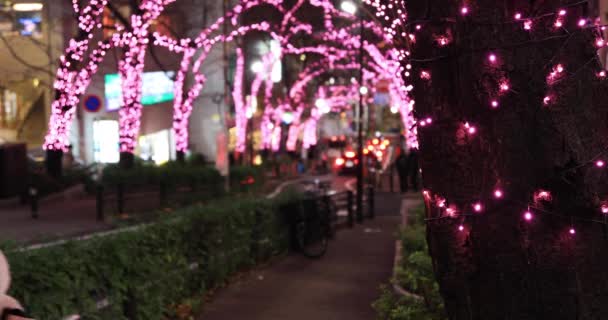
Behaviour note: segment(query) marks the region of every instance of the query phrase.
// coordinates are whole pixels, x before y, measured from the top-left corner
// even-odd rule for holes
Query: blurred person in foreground
[[[7,295],[11,280],[9,266],[7,261],[5,257],[0,250],[0,320],[26,320],[31,318],[26,315],[23,308],[19,302],[15,299]]]

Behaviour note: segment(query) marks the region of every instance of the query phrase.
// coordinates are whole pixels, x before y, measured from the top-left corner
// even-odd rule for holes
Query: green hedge
[[[265,169],[260,166],[232,166],[230,169],[230,176],[231,190],[239,192],[246,192],[255,190],[264,184],[265,180],[265,175],[264,177]],[[253,181],[252,181],[248,178],[253,178]]]
[[[152,185],[157,186],[162,182],[168,187],[180,185],[191,185],[197,187],[211,187],[215,189],[222,185],[223,178],[215,168],[207,166],[184,165],[175,163],[169,163],[162,166],[146,165],[138,165],[133,168],[127,169],[123,169],[117,165],[110,165],[103,169],[102,182],[105,186],[114,187],[121,183],[127,187],[140,187]]]
[[[232,199],[205,206],[195,206],[179,210],[179,215],[136,230],[84,241],[24,252],[13,251],[8,253],[14,277],[11,294],[22,301],[36,319],[58,319],[69,314],[80,314],[83,319],[153,319],[174,318],[170,306],[193,296],[198,296],[206,290],[222,283],[233,273],[286,250],[289,245],[288,233],[283,215],[278,208],[287,201],[300,201],[289,197],[273,201],[246,198],[236,201]],[[96,304],[105,299],[110,303],[99,311]]]
[[[401,263],[397,268],[395,276],[392,281],[409,291],[422,297],[422,301],[398,295],[387,287],[383,287],[381,297],[373,305],[377,312],[379,320],[442,320],[447,319],[444,311],[443,302],[439,292],[439,288],[434,276],[432,260],[428,253],[424,220],[424,206],[420,206],[413,211],[408,220],[408,226],[400,232],[400,239],[402,246],[402,252]]]

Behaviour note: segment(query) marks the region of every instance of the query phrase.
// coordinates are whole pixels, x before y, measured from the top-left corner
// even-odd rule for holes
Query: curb
[[[423,301],[424,299],[422,296],[412,293],[405,289],[397,283],[393,283],[392,286],[394,293],[402,296],[414,299],[414,300]],[[400,264],[402,255],[402,247],[401,242],[397,239],[395,246],[395,255],[393,271],[393,278],[396,278],[397,269]]]
[[[423,301],[424,297],[413,293],[407,290],[398,284],[393,281],[392,285],[393,293],[416,300]],[[395,243],[395,252],[393,270],[393,279],[396,279],[397,271],[398,268],[401,263],[403,250],[401,241],[397,240]],[[407,207],[405,204],[407,198],[403,197],[401,205],[401,214],[402,218],[401,227],[407,227],[407,212],[406,214]]]

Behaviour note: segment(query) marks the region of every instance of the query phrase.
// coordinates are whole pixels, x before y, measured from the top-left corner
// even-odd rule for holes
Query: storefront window
[[[158,165],[163,164],[171,160],[173,155],[172,146],[173,134],[172,130],[163,130],[148,135],[140,136],[139,141],[139,156],[144,160],[153,162]]]
[[[119,126],[118,121],[112,120],[96,120],[93,124],[93,145],[94,161],[100,163],[118,163],[120,158],[119,147]]]

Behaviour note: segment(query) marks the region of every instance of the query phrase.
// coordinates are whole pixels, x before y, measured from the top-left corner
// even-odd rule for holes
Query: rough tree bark
[[[563,28],[554,28],[555,16],[535,20],[532,32],[525,31],[521,22],[513,22],[516,10],[529,17],[555,12],[576,1],[469,0],[470,14],[463,18],[460,13],[461,1],[425,0],[407,2],[409,22],[420,21],[422,28],[416,35],[411,54],[413,91],[418,118],[432,116],[434,125],[419,129],[424,184],[430,195],[427,200],[429,246],[450,319],[515,319],[519,320],[556,319],[608,319],[608,235],[600,207],[602,201],[608,199],[606,173],[593,164],[598,157],[607,160],[606,147],[608,109],[606,83],[597,77],[600,67],[593,47],[595,36],[590,28],[583,32],[576,24],[586,13],[586,3],[568,7]],[[510,92],[499,98],[499,109],[489,107],[502,78],[510,80]],[[459,210],[456,217],[436,219],[446,214],[434,199],[440,195]],[[564,75],[552,85],[547,84],[547,76],[559,62],[565,67]],[[534,202],[532,194],[540,189],[551,191],[552,201]],[[489,66],[487,62],[490,51],[498,56],[498,67]],[[468,121],[478,129],[474,135],[467,135],[463,124]],[[485,207],[483,213],[473,213],[471,205],[480,200]],[[521,218],[529,205],[535,216],[531,223]],[[437,45],[437,38],[445,34],[451,42],[445,46]],[[492,192],[497,187],[504,191],[503,199],[495,199]],[[430,80],[418,76],[423,69],[431,74]],[[544,96],[552,97],[548,104],[543,104]],[[575,235],[568,232],[573,226]]]

